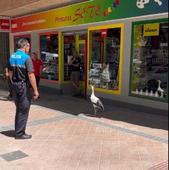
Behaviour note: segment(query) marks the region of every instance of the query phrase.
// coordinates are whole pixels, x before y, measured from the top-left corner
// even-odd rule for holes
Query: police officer
[[[15,102],[16,107],[15,124],[15,139],[30,139],[32,136],[25,133],[27,121],[31,103],[31,98],[32,98],[30,86],[32,86],[33,92],[33,98],[36,99],[39,97],[39,93],[37,89],[35,77],[33,72],[34,72],[32,61],[29,55],[28,54],[30,49],[30,45],[27,39],[22,38],[18,40],[17,44],[18,50],[10,56],[9,63],[10,61],[10,71],[9,71],[12,84],[13,97]]]

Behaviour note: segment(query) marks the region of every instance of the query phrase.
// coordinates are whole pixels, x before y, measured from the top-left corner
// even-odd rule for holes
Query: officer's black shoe
[[[24,134],[22,135],[17,135],[16,134],[15,139],[31,139],[32,137],[32,135]]]

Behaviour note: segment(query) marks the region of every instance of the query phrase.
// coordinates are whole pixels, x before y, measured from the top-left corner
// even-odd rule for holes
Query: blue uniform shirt
[[[10,69],[12,72],[12,81],[15,82],[25,81],[25,83],[28,79],[28,72],[34,72],[32,61],[29,55],[25,53],[25,52],[21,50],[17,50],[16,52],[11,55],[9,61],[10,65]]]

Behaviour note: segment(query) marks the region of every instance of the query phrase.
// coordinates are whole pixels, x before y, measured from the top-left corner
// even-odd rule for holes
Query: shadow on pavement
[[[15,131],[14,130],[10,130],[8,131],[4,131],[0,132],[1,134],[6,136],[9,137],[14,138],[15,136]]]
[[[111,119],[111,120],[120,121],[124,122],[141,126],[153,128],[158,129],[168,130],[168,115],[166,114],[162,114],[161,110],[148,109],[148,111],[144,111],[140,108],[127,106],[123,104],[115,102],[109,103],[107,104],[103,99],[103,103],[105,107],[105,111],[102,113],[100,113],[95,116],[93,115],[94,113],[93,107],[89,99],[79,98],[68,95],[59,94],[59,92],[58,91],[51,88],[42,88],[42,86],[40,90],[41,92],[41,96],[39,100],[33,102],[34,105],[37,105],[56,110],[77,116],[80,114],[85,114],[86,116],[93,117]]]
[[[146,127],[161,129],[168,130],[168,116],[166,115],[161,114],[161,112],[159,109],[159,114],[156,110],[157,113],[154,113],[154,110],[149,108],[148,112],[141,110],[140,112],[139,108],[135,107],[135,108],[124,106],[123,108],[123,104],[121,107],[117,102],[110,104],[105,104],[104,100],[103,103],[105,107],[105,111],[94,116],[94,112],[93,107],[89,99],[88,99],[73,97],[69,95],[62,95],[57,93],[59,92],[49,89],[41,89],[41,98],[37,101],[34,104],[61,111],[70,114],[74,115],[85,114],[86,116],[102,118],[111,119],[111,120],[127,122],[128,123]]]

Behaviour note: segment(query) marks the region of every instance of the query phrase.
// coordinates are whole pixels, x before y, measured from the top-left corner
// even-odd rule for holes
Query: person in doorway
[[[68,64],[71,66],[71,81],[73,85],[74,86],[76,91],[74,95],[77,96],[79,96],[81,94],[80,91],[79,85],[80,79],[80,66],[81,60],[79,56],[77,51],[76,50],[73,54],[73,55],[70,60]]]
[[[36,52],[32,52],[31,54],[31,58],[33,63],[34,68],[34,72],[36,80],[37,87],[39,87],[41,73],[43,64],[42,62],[38,57],[37,53]]]
[[[9,71],[10,77],[12,84],[13,98],[15,102],[16,107],[15,124],[15,139],[30,139],[32,136],[25,133],[27,121],[31,103],[32,96],[31,93],[30,84],[31,84],[33,91],[33,98],[36,99],[39,97],[39,93],[37,88],[32,61],[29,55],[28,54],[30,49],[30,45],[27,39],[22,38],[17,41],[17,44],[18,50],[10,56],[9,62],[10,64]]]
[[[12,99],[12,86],[9,74],[9,63],[7,64],[6,65],[4,69],[4,77],[6,81],[7,81],[9,94],[8,95],[8,99]]]

